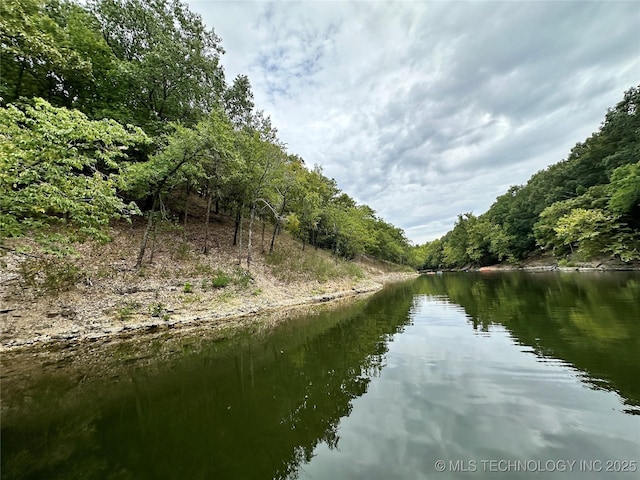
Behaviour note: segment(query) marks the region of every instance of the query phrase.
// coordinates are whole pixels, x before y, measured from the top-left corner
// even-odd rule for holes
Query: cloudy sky
[[[587,1],[480,2],[284,1],[275,2],[192,0],[187,2],[221,38],[226,52],[222,60],[229,82],[238,74],[247,74],[252,84],[257,106],[271,116],[290,152],[301,155],[309,166],[321,164],[326,175],[336,179],[340,188],[361,203],[371,206],[380,216],[402,229],[417,244],[439,237],[451,229],[458,213],[482,214],[510,185],[523,184],[533,173],[565,158],[574,144],[584,140],[598,128],[608,108],[614,106],[629,87],[640,84],[640,2]]]

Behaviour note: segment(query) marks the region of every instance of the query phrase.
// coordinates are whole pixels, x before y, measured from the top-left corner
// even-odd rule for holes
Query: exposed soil
[[[246,253],[247,232],[245,227],[242,256],[233,244],[233,220],[220,214],[211,225],[209,236],[210,252],[203,255],[204,227],[194,221],[184,230],[164,231],[157,234],[158,241],[150,248],[141,271],[134,268],[137,251],[145,227],[142,221],[114,226],[112,243],[104,245],[86,244],[78,246],[79,256],[70,262],[81,272],[80,279],[66,291],[46,292],[47,284],[43,285],[44,269],[30,285],[19,273],[22,262],[38,262],[28,257],[11,254],[4,256],[5,265],[0,274],[0,352],[54,342],[71,342],[118,336],[124,334],[206,324],[227,323],[242,317],[373,292],[381,288],[384,283],[409,278],[416,273],[364,257],[353,263],[358,267],[335,260],[328,253],[308,247],[303,253],[301,243],[284,234],[278,235],[276,248],[280,255],[280,264],[272,265],[263,249],[261,223],[257,223],[253,236],[253,259],[247,274]],[[322,268],[307,271],[298,264],[290,263],[294,257],[300,261],[312,257]],[[227,286],[217,288],[212,285],[212,279],[221,274],[233,279]],[[264,244],[267,251],[272,226],[267,225]]]

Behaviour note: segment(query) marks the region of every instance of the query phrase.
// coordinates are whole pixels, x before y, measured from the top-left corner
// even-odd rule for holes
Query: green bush
[[[558,262],[558,266],[561,267],[575,267],[575,263],[567,259],[560,259]]]
[[[211,286],[214,288],[223,288],[227,286],[232,282],[232,278],[223,271],[218,271],[215,276],[211,280]]]

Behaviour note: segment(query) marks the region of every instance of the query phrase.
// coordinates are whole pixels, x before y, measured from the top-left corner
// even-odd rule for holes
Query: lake
[[[389,286],[371,297],[310,310],[275,323],[266,317],[235,331],[204,328],[144,335],[119,342],[98,342],[2,356],[2,479],[324,479],[577,478],[636,479],[640,466],[640,275],[636,272],[550,273],[492,272],[432,275]]]

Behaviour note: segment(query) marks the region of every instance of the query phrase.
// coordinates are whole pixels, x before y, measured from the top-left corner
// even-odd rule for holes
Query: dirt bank
[[[117,298],[102,298],[94,305],[84,305],[83,314],[78,313],[78,303],[73,303],[70,295],[65,295],[56,300],[50,300],[43,304],[33,303],[31,311],[25,312],[21,309],[4,309],[2,315],[2,340],[0,344],[0,352],[41,344],[65,342],[88,341],[108,337],[116,337],[126,334],[149,332],[206,324],[222,324],[244,317],[354,297],[373,293],[382,288],[385,283],[415,278],[416,274],[400,273],[389,273],[366,279],[355,281],[333,281],[322,285],[321,294],[317,288],[300,286],[272,291],[267,295],[256,296],[250,293],[235,290],[223,304],[216,300],[213,295],[201,296],[191,302],[187,295],[169,287],[161,295],[165,302],[160,315],[137,313],[125,317],[99,314],[100,306],[110,303],[119,303]],[[137,304],[158,299],[157,289],[152,292],[138,292],[126,296]]]
[[[195,227],[184,233],[178,232],[153,250],[153,256],[140,271],[133,268],[138,242],[143,232],[143,225],[125,226],[115,230],[113,242],[103,246],[85,244],[78,246],[79,254],[71,261],[74,272],[80,272],[77,282],[65,291],[44,292],[46,285],[45,270],[51,266],[45,263],[32,265],[40,281],[25,282],[24,265],[29,266],[29,257],[4,256],[5,267],[0,276],[0,351],[16,350],[22,347],[89,340],[205,324],[223,324],[238,318],[376,292],[387,282],[410,278],[418,274],[366,258],[353,262],[339,261],[326,252],[309,248],[302,250],[300,243],[283,234],[278,239],[277,255],[269,255],[257,244],[250,269],[230,241],[233,236],[232,225],[222,217],[210,242],[216,247],[205,256],[199,250],[202,234]]]

